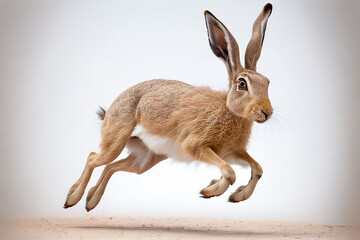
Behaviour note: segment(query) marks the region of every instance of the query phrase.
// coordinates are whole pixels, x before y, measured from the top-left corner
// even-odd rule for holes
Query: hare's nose
[[[272,112],[268,114],[262,110],[261,110],[265,117],[265,120],[269,119],[268,118],[272,113]]]
[[[266,121],[268,117],[268,113],[267,115],[263,110],[261,110],[265,117],[265,119]]]

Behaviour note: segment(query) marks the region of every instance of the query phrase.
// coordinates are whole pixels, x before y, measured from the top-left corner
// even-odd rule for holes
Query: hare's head
[[[261,13],[254,23],[252,36],[248,44],[245,55],[245,68],[241,65],[240,60],[238,44],[228,29],[213,15],[209,11],[205,11],[205,17],[208,34],[209,42],[212,50],[216,56],[223,60],[227,68],[229,75],[229,92],[227,98],[227,107],[234,113],[241,117],[256,121],[262,123],[267,120],[273,111],[268,95],[269,80],[264,76],[256,72],[256,64],[259,59],[266,29],[267,21],[272,11],[272,4],[266,4]]]

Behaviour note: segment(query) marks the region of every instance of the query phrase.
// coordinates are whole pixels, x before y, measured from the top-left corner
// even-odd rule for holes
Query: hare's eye
[[[240,78],[237,85],[237,89],[238,91],[241,90],[245,90],[247,89],[247,85],[245,80],[244,78]]]

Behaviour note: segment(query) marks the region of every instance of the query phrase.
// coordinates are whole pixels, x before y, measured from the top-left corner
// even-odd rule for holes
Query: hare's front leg
[[[251,167],[251,178],[246,186],[240,186],[234,193],[233,192],[229,198],[230,203],[231,202],[236,202],[243,201],[249,198],[252,194],[255,188],[258,181],[261,177],[263,173],[263,171],[261,167],[248,153],[244,151],[237,154],[239,158],[248,162]]]
[[[221,170],[222,176],[219,180],[213,180],[208,187],[202,189],[200,193],[202,194],[204,198],[208,198],[221,195],[228,189],[229,185],[234,183],[236,179],[236,176],[234,171],[229,164],[228,164],[222,159],[209,147],[206,147],[202,149],[197,149],[196,152],[191,151],[191,149],[187,148],[187,152],[191,155],[197,160],[214,165],[218,166]]]

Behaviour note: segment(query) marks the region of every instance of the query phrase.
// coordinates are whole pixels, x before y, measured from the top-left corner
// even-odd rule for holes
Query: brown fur
[[[215,91],[206,87],[196,87],[179,81],[158,79],[142,82],[124,91],[112,104],[106,113],[102,108],[99,116],[104,118],[101,129],[102,139],[100,146],[101,150],[99,154],[91,153],[81,177],[71,188],[67,197],[65,208],[75,205],[81,198],[94,168],[103,165],[107,165],[97,184],[89,191],[86,208],[89,211],[97,205],[103,194],[107,183],[113,173],[117,171],[126,171],[141,174],[159,162],[171,156],[158,155],[153,152],[139,139],[131,136],[136,125],[142,126],[149,134],[168,139],[178,144],[182,152],[188,155],[193,159],[218,166],[223,176],[218,180],[213,180],[210,185],[202,190],[201,194],[206,198],[220,195],[235,181],[235,173],[229,164],[230,158],[248,162],[252,169],[251,178],[248,185],[240,187],[237,191],[230,196],[229,201],[236,202],[249,198],[262,174],[261,166],[245,151],[254,120],[262,124],[272,113],[272,108],[268,96],[268,79],[255,71],[257,59],[260,54],[264,32],[261,32],[261,22],[269,17],[272,8],[268,3],[254,24],[252,38],[246,51],[255,54],[255,58],[249,59],[248,53],[244,62],[251,62],[250,69],[244,69],[240,63],[238,44],[226,27],[209,12],[205,10],[205,16],[208,32],[210,45],[214,53],[225,62],[229,75],[229,91]],[[145,154],[150,154],[150,161],[142,168],[135,164],[137,158]],[[112,163],[121,152],[125,146],[129,147],[130,155],[125,159]],[[247,80],[248,88],[239,91],[236,87],[240,78]]]

